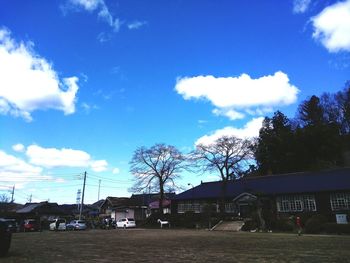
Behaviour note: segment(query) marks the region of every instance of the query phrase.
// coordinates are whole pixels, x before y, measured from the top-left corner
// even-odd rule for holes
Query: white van
[[[57,218],[59,219],[55,219],[50,223],[49,227],[50,225],[50,230],[66,230],[66,221],[67,220],[63,219]]]

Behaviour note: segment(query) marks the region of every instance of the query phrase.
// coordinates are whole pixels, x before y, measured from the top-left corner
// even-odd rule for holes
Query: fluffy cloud
[[[244,114],[236,111],[232,109],[215,109],[212,111],[214,115],[221,116],[219,115],[225,116],[232,120],[241,119],[242,119],[246,116]]]
[[[293,3],[293,13],[297,14],[304,13],[308,10],[309,6],[310,6],[311,0],[294,0]]]
[[[120,28],[121,24],[121,22],[118,18],[114,18],[110,12],[107,6],[104,1],[105,0],[69,0],[69,4],[74,7],[80,9],[91,12],[95,11],[99,12],[97,14],[100,19],[108,24],[113,30],[113,31],[118,32]]]
[[[91,164],[91,169],[96,172],[100,172],[105,171],[107,170],[108,164],[105,160],[100,160],[96,161],[93,161]]]
[[[34,166],[14,156],[8,154],[0,149],[0,181],[5,182],[10,182],[15,183],[19,183],[23,184],[27,182],[40,180],[44,180],[53,179],[49,176],[45,176],[41,175],[43,169],[40,167]]]
[[[27,147],[26,154],[29,159],[29,162],[32,164],[49,168],[66,167],[87,167],[91,168],[94,172],[99,172],[107,170],[108,163],[104,160],[93,160],[89,154],[84,151],[64,148],[60,149],[52,148],[44,148],[37,145],[31,145]]]
[[[33,48],[33,44],[30,43],[26,44],[22,42],[18,43],[11,38],[10,31],[6,29],[0,29],[0,114],[4,115],[9,114],[18,117],[22,117],[28,121],[32,121],[31,112],[36,110],[49,109],[61,110],[66,114],[74,113],[75,109],[76,94],[78,90],[77,77],[65,78],[61,80],[46,59],[34,53]]]
[[[227,127],[217,130],[211,134],[210,135],[206,135],[198,139],[195,143],[195,145],[202,144],[207,145],[212,143],[219,138],[223,136],[235,136],[239,138],[251,138],[256,137],[259,135],[259,131],[262,126],[262,123],[264,118],[262,117],[258,117],[260,118],[255,118],[246,124],[243,128]]]
[[[16,144],[12,146],[12,149],[17,152],[24,152],[25,150],[25,146],[22,144]]]
[[[272,106],[281,105],[288,105],[295,102],[299,91],[298,88],[290,84],[288,76],[284,73],[279,71],[272,75],[264,76],[253,80],[249,75],[243,74],[238,77],[226,77],[203,76],[178,78],[175,89],[185,100],[196,99],[205,99],[210,101],[217,109],[213,113],[227,116],[233,119],[244,118],[243,112],[238,112],[238,110],[243,110],[247,113],[255,112],[267,108],[271,109]]]
[[[329,52],[350,51],[350,0],[339,2],[327,7],[319,14],[311,19],[313,26],[314,30],[313,34],[313,38],[320,42],[327,48]]]

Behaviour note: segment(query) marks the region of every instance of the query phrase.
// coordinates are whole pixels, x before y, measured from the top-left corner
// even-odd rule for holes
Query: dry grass
[[[292,234],[216,232],[188,230],[152,230],[132,229],[130,230],[112,230],[108,231],[98,230],[75,232],[54,232],[20,233],[14,234],[9,255],[0,261],[4,263],[36,262],[34,263],[53,262],[213,262],[217,263],[226,262],[350,262],[350,236],[299,236]]]

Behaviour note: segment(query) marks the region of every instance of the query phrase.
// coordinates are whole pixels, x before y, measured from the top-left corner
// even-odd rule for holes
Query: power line
[[[102,177],[97,175],[91,174],[89,172],[89,176],[91,179],[91,177],[96,179],[100,179],[104,181],[108,181],[118,183],[128,183],[131,181],[129,180],[122,180],[107,178]]]

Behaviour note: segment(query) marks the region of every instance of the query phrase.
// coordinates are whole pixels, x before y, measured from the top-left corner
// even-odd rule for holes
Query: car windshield
[[[85,221],[77,221],[77,223],[81,224],[85,224]]]
[[[134,219],[132,218],[128,218],[128,221],[134,221]]]

